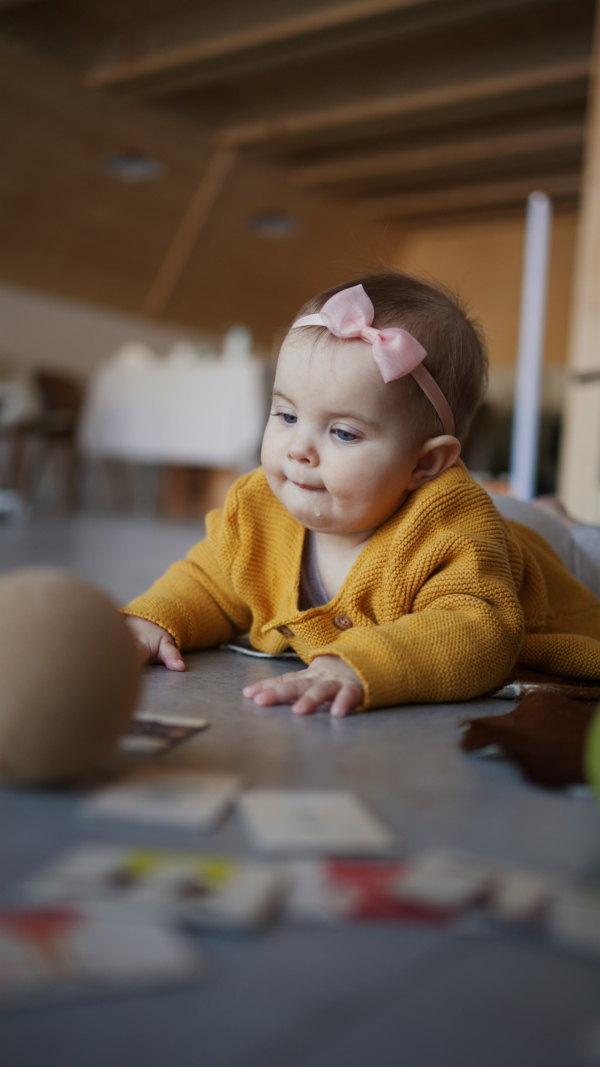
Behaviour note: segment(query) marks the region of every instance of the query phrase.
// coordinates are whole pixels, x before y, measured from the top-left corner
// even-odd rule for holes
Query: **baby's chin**
[[[348,515],[340,514],[340,510],[330,496],[324,491],[312,493],[303,491],[287,481],[280,482],[268,478],[270,486],[278,500],[293,518],[306,528],[314,532],[323,533],[329,533],[342,536],[355,533],[354,526]]]
[[[332,521],[331,510],[325,493],[310,493],[302,494],[302,491],[296,490],[289,491],[289,487],[276,495],[289,514],[306,528],[317,531],[326,531]]]
[[[313,532],[341,536],[352,535],[356,532],[346,518],[335,514],[335,510],[325,504],[320,505],[316,503],[311,507],[288,507],[284,504],[291,515],[302,525]]]
[[[282,501],[287,510],[296,520],[309,529],[318,530],[323,530],[329,525],[329,519],[324,508],[320,507],[316,501],[313,505],[297,506],[290,506],[284,501]]]

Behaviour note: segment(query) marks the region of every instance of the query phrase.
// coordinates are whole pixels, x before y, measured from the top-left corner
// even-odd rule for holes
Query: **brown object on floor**
[[[534,783],[553,788],[560,788],[585,782],[583,763],[584,740],[597,703],[590,700],[576,700],[546,692],[536,692],[528,694],[513,711],[501,715],[489,716],[465,721],[461,726],[464,731],[460,744],[466,752],[483,754],[492,747],[518,765],[525,777]]]
[[[490,695],[503,699],[516,699],[524,697],[531,693],[539,692],[548,695],[554,695],[582,701],[593,701],[600,700],[600,684],[599,680],[582,679],[546,674],[522,668],[515,668],[510,678],[505,681],[502,686]]]

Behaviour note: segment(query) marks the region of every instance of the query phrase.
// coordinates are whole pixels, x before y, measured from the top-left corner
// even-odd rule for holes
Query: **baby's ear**
[[[449,435],[442,435],[425,440],[420,448],[415,466],[410,477],[407,488],[412,490],[427,482],[435,479],[453,464],[459,457],[461,449],[460,443],[456,437]]]

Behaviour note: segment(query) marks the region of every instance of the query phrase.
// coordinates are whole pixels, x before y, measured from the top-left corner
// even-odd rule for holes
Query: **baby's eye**
[[[345,442],[352,442],[358,439],[358,435],[347,430],[340,428],[334,428],[332,432],[340,441]]]
[[[276,412],[274,416],[282,421],[287,425],[294,425],[297,421],[297,416],[287,412]]]

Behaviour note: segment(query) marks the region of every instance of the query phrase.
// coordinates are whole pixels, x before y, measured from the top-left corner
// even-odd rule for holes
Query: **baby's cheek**
[[[263,462],[263,468],[267,482],[274,495],[280,498],[281,482],[281,478],[277,476],[276,472],[267,464],[266,466]]]
[[[330,492],[339,504],[350,506],[363,498],[368,487],[368,474],[354,464],[343,470],[339,470],[332,473],[327,485]]]
[[[280,465],[277,460],[277,453],[275,449],[268,430],[263,439],[263,443],[261,451],[261,462],[268,480],[276,476],[280,469]]]
[[[267,428],[263,437],[261,449],[261,463],[266,472],[270,466],[271,448],[269,429]]]

